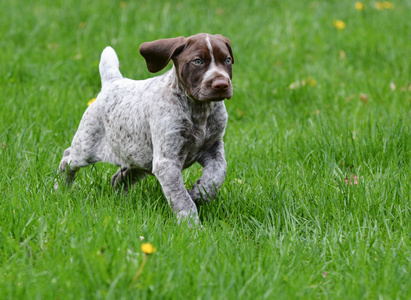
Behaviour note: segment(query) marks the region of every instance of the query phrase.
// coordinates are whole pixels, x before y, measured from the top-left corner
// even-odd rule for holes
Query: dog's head
[[[232,64],[234,64],[234,59],[229,39],[221,35],[212,35],[201,33],[187,38],[183,37],[164,39],[143,43],[140,47],[139,51],[146,61],[148,70],[153,73],[160,71],[167,65],[170,60],[173,60],[180,85],[188,97],[194,100],[201,101],[219,101],[231,98],[233,93],[231,82],[232,74]]]

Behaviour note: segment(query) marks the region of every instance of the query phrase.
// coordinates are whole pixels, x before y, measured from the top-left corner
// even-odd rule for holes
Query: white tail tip
[[[108,46],[103,51],[101,55],[100,63],[99,64],[99,68],[102,84],[103,86],[105,83],[114,82],[112,81],[118,80],[122,78],[122,76],[119,70],[119,61],[117,56],[116,53],[112,47]]]

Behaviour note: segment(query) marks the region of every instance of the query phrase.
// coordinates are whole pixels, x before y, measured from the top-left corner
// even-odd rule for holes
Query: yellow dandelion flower
[[[90,105],[97,99],[95,98],[94,98],[90,100],[87,105],[89,106]]]
[[[146,254],[151,254],[155,252],[156,252],[156,248],[150,243],[143,243],[141,246],[141,250]]]
[[[385,9],[392,9],[394,5],[390,2],[386,1],[382,3],[382,7]]]
[[[356,2],[355,5],[355,9],[359,11],[363,10],[364,8],[364,6],[362,2]]]
[[[315,87],[317,83],[317,82],[313,77],[309,76],[308,76],[305,81],[306,83],[307,84],[313,87]]]
[[[375,5],[377,10],[382,10],[383,8],[383,3],[381,2],[376,2]]]
[[[334,27],[338,29],[338,30],[342,30],[346,27],[346,23],[344,21],[338,20],[334,20],[333,23]]]

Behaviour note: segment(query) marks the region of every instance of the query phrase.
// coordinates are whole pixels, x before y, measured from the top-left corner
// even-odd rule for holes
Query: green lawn
[[[378,6],[374,1],[364,2],[365,10],[356,10],[354,1],[263,1],[257,0],[161,1],[19,0],[3,0],[0,4],[0,278],[0,299],[411,299],[411,2],[404,0]],[[142,42],[181,35],[188,36],[199,32],[220,33],[230,38],[235,56],[233,79],[235,90],[232,100],[225,102],[230,117],[224,141],[229,169],[226,180],[215,202],[199,208],[203,231],[178,226],[156,179],[152,177],[138,184],[127,196],[113,191],[109,183],[116,166],[101,163],[81,170],[73,187],[51,193],[63,151],[69,146],[88,101],[96,96],[100,88],[98,61],[103,48],[109,44],[118,52],[123,76],[135,79],[151,77],[137,49]],[[198,164],[182,173],[188,187],[202,173]],[[157,252],[147,257],[140,251],[143,241],[153,244]],[[145,258],[146,262],[140,276],[135,277]]]

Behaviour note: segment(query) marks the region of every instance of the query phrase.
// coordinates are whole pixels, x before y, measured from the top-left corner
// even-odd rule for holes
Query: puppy
[[[173,68],[161,76],[139,81],[123,78],[119,70],[119,63],[116,52],[109,46],[102,53],[99,68],[103,87],[95,102],[90,105],[84,114],[70,147],[65,150],[58,170],[66,175],[66,182],[69,186],[74,180],[76,172],[82,167],[101,161],[113,163],[120,167],[113,176],[111,182],[114,188],[123,187],[126,192],[129,186],[149,175],[155,175],[161,184],[165,196],[179,220],[188,219],[190,224],[199,223],[196,203],[214,198],[224,181],[226,174],[227,164],[225,159],[223,138],[228,117],[223,100],[231,98],[233,93],[231,81],[234,59],[230,42],[225,36],[201,33],[187,38],[183,37],[164,39],[143,43],[139,49],[146,62],[149,71],[155,73],[166,67],[171,59],[174,63]],[[186,191],[181,171],[197,162],[203,166],[203,174],[190,191]]]

